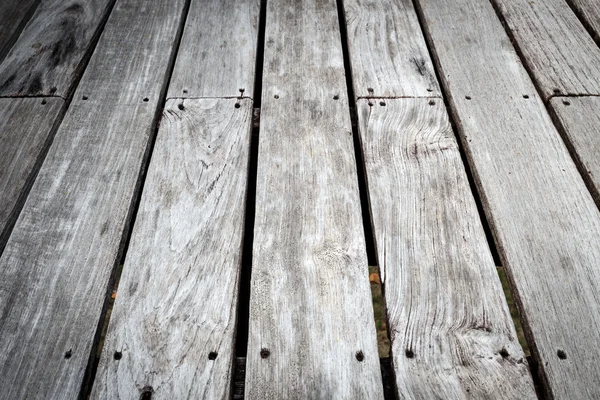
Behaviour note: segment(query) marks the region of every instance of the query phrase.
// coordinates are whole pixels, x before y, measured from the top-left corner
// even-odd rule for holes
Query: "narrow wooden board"
[[[45,96],[54,95],[66,98],[70,90],[81,74],[82,62],[94,37],[100,34],[99,28],[104,17],[109,10],[114,0],[47,0],[41,2],[16,42],[0,65],[0,96]]]
[[[393,99],[382,101],[358,100],[359,126],[366,168],[379,265],[386,298],[397,388],[402,397],[415,399],[456,398],[537,399],[523,352],[518,340],[458,149],[443,103],[439,101],[430,106],[428,99]]]
[[[118,2],[66,115],[57,133],[0,260],[0,386],[8,399],[75,398],[79,394],[109,286],[109,279],[119,258],[137,189],[141,168],[147,157],[160,98],[166,93],[165,85],[181,25],[185,2],[181,0],[165,0],[149,3],[132,0]],[[82,100],[82,94],[93,93],[88,100]]]
[[[145,387],[151,388],[156,397],[230,399],[239,276],[240,272],[252,113],[252,103],[242,99],[240,108],[235,108],[236,99],[168,100],[152,157],[121,280],[91,398],[138,398]],[[115,351],[121,352],[122,359],[114,360]]]
[[[566,143],[587,184],[595,199],[597,204],[600,204],[600,97],[577,97],[563,98],[557,97],[550,100],[549,106],[560,128]]]
[[[593,398],[600,395],[600,371],[597,367],[598,351],[600,347],[600,316],[598,312],[598,296],[600,286],[600,214],[562,140],[545,109],[492,7],[488,0],[457,0],[450,2],[418,0],[428,38],[431,42],[445,88],[450,95],[450,104],[504,266],[518,295],[517,299],[526,323],[526,329],[548,391],[556,399],[576,399]]]
[[[252,96],[254,85],[254,71],[255,67],[260,7],[260,0],[222,0],[220,1],[192,1],[168,93],[168,98],[187,98]],[[245,89],[241,93],[239,89]]]
[[[61,99],[55,98],[43,99],[0,99],[0,205],[0,255],[36,175],[51,138],[51,132],[65,102]]]
[[[600,2],[593,0],[566,0],[577,13],[579,17],[584,23],[598,44],[600,44]]]
[[[531,72],[545,100],[554,95],[561,94],[565,95],[600,94],[600,50],[565,0],[492,0],[497,6],[524,57],[524,61]]]
[[[352,136],[336,5],[335,0],[269,0],[267,4],[266,38],[258,165],[248,350],[246,370],[246,397],[253,399],[314,398],[382,398],[383,394],[369,281]]]
[[[39,0],[4,0],[0,2],[0,62],[1,62],[18,37],[21,31],[35,10],[39,3]]]
[[[440,96],[439,88],[433,67],[412,2],[412,0],[345,0],[344,4],[348,35],[348,43],[355,95],[357,97],[417,97]]]

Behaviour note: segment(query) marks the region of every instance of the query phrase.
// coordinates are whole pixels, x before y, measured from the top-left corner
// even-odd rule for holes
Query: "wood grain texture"
[[[596,43],[600,43],[600,2],[593,0],[566,0],[577,13],[578,16],[587,27],[589,32],[590,32],[596,41]]]
[[[555,94],[600,94],[600,50],[569,6],[564,0],[545,0],[541,1],[521,0],[492,0],[497,6],[524,57],[524,61],[531,72],[545,100]]]
[[[0,255],[7,240],[11,230],[33,181],[51,138],[51,131],[65,103],[62,99],[52,98],[45,100],[38,99],[0,99],[0,205]]]
[[[125,0],[118,3],[107,24],[106,29],[32,188],[0,261],[0,384],[7,399],[74,398],[78,395],[90,354],[114,265],[119,262],[123,234],[127,229],[133,200],[136,196],[140,171],[146,157],[160,98],[166,93],[164,87],[184,9],[184,1],[163,0],[151,3]],[[83,101],[82,93],[93,92],[95,96]],[[117,87],[128,92],[118,96]]]
[[[66,98],[70,89],[76,82],[81,73],[81,63],[95,35],[100,33],[98,29],[103,18],[109,10],[113,0],[48,0],[41,3],[0,66],[0,96],[44,96],[54,95]]]
[[[440,96],[439,88],[433,67],[413,5],[411,0],[345,0],[344,4],[348,35],[348,42],[354,87],[355,97],[415,97]]]
[[[144,191],[119,285],[119,289],[91,398],[122,399],[139,399],[143,387],[152,387],[155,398],[230,398],[239,276],[240,272],[252,111],[250,100],[241,100],[241,108],[234,108],[237,99],[169,100],[166,106],[145,183]],[[121,351],[122,359],[114,360],[114,351]],[[217,353],[214,360],[208,359],[211,352]]]
[[[566,143],[578,167],[595,199],[597,204],[600,204],[600,97],[581,97],[563,98],[557,97],[550,100],[549,107],[558,123]]]
[[[600,214],[562,140],[557,132],[492,7],[487,0],[457,0],[449,2],[418,0],[427,34],[431,43],[456,122],[502,261],[516,290],[517,300],[525,320],[529,339],[539,363],[547,392],[556,399],[583,399],[598,397],[600,393],[600,371],[596,368],[600,341],[600,317],[598,310],[600,287]]]
[[[252,96],[254,88],[254,72],[256,57],[260,0],[224,0],[220,1],[192,1],[168,93],[168,98],[182,98]],[[242,94],[238,89],[244,89]]]
[[[536,399],[530,374],[509,313],[502,289],[450,124],[442,101],[430,106],[428,99],[393,99],[384,101],[385,107],[375,100],[370,107],[366,100],[358,100],[359,126],[365,162],[381,278],[384,285],[394,361],[396,382],[401,398],[411,399],[456,398]]]
[[[1,62],[18,37],[21,31],[26,24],[38,5],[40,0],[5,0],[0,3],[0,62]]]
[[[345,84],[343,59],[335,1],[270,0],[267,5],[266,38],[258,165],[248,350],[246,369],[246,398],[253,399],[356,398],[383,398],[382,386],[363,232],[352,135]]]

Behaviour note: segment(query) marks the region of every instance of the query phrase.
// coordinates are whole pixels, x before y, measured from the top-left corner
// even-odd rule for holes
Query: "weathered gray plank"
[[[386,298],[397,388],[403,398],[425,399],[442,398],[536,399],[528,368],[513,325],[502,289],[469,186],[460,155],[443,103],[429,104],[430,99],[393,99],[382,102],[358,100],[359,124],[368,182],[379,265]]]
[[[52,128],[63,106],[64,100],[55,98],[45,99],[0,99],[0,205],[0,255],[28,192],[49,142]]]
[[[559,124],[566,142],[573,156],[597,203],[600,205],[600,97],[579,97],[563,98],[558,97],[551,99],[549,105]]]
[[[254,71],[256,60],[257,36],[260,5],[260,0],[224,0],[219,1],[192,1],[168,93],[169,98],[182,98],[252,96],[254,85]],[[245,89],[242,93],[238,89]]]
[[[348,34],[348,42],[354,87],[356,97],[397,97],[440,96],[439,88],[435,74],[415,11],[411,0],[346,0],[344,3]]]
[[[524,61],[531,72],[545,100],[555,94],[600,94],[600,50],[566,2],[562,0],[545,0],[541,1],[521,0],[493,0],[497,5],[524,57]]]
[[[236,99],[168,100],[153,153],[121,280],[92,394],[93,398],[119,399],[123,398],[138,399],[143,388],[150,387],[158,398],[230,398],[239,275],[240,270],[252,107],[250,100],[241,100],[241,108],[235,108]],[[114,360],[115,351],[121,352],[122,359]]]
[[[450,2],[418,0],[427,34],[432,43],[444,85],[450,94],[450,103],[503,262],[516,289],[530,339],[549,392],[557,399],[580,399],[597,397],[600,393],[600,371],[596,368],[600,341],[600,316],[598,312],[598,295],[600,288],[600,214],[562,140],[557,132],[492,7],[488,0],[457,0]]]
[[[118,259],[123,233],[126,229],[141,167],[146,156],[160,97],[166,92],[164,87],[184,8],[184,0],[144,2],[123,0],[117,3],[99,43],[29,195],[0,261],[0,385],[6,398],[75,398],[79,392],[113,268]]]
[[[37,6],[40,0],[3,0],[0,4],[0,62],[1,62],[16,40],[22,29]]]
[[[380,373],[358,189],[352,135],[345,84],[343,59],[335,1],[269,0],[267,6],[266,37],[257,184],[246,386],[246,397],[258,399],[306,398],[382,398],[382,382]]]
[[[81,63],[95,35],[100,35],[99,26],[114,0],[48,0],[41,3],[0,66],[0,96],[15,96],[54,95],[65,98],[81,73]]]
[[[589,30],[595,39],[600,45],[600,2],[593,0],[567,0],[573,8],[577,12],[579,17],[587,26]]]

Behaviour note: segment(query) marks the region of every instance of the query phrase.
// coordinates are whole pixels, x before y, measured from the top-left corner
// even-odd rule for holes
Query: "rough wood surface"
[[[240,271],[252,108],[250,100],[241,100],[241,108],[235,108],[236,99],[211,100],[169,100],[158,133],[119,288],[91,398],[120,399],[138,399],[143,388],[151,387],[156,398],[230,399],[239,275]],[[114,360],[115,351],[121,352],[122,359]]]
[[[252,96],[254,85],[254,72],[256,57],[260,0],[222,0],[220,1],[192,1],[189,12],[168,93],[169,98],[182,98]],[[239,89],[244,89],[242,94]]]
[[[345,0],[344,4],[348,35],[348,44],[353,77],[355,97],[413,97],[440,96],[439,88],[433,67],[413,5],[411,0]]]
[[[151,3],[125,0],[118,2],[66,115],[51,146],[0,260],[0,385],[6,398],[15,399],[28,398],[60,399],[77,397],[92,348],[114,265],[118,263],[123,235],[126,231],[141,169],[147,154],[159,100],[166,92],[164,87],[184,9],[184,0],[162,0]],[[83,101],[83,94],[91,97]]]
[[[450,2],[418,0],[427,34],[431,42],[445,88],[451,95],[450,103],[503,263],[518,294],[517,299],[525,319],[527,332],[544,378],[546,390],[557,399],[586,399],[600,396],[600,371],[597,367],[598,351],[600,347],[600,315],[598,311],[598,295],[600,286],[600,214],[561,138],[557,132],[492,7],[487,0],[457,0]]]
[[[7,240],[11,230],[33,181],[51,138],[51,131],[65,101],[56,98],[44,99],[35,99],[0,99],[0,205],[0,255]]]
[[[16,40],[35,9],[39,5],[39,0],[4,0],[0,2],[0,62],[1,62]]]
[[[566,0],[577,13],[579,17],[587,27],[590,32],[596,41],[596,42],[600,44],[600,3],[596,0]]]
[[[334,0],[321,1],[269,0],[267,4],[266,38],[257,183],[248,351],[246,370],[246,396],[251,399],[336,398],[383,398],[382,384],[369,282],[352,136],[336,5]]]
[[[524,57],[524,61],[533,75],[533,77],[546,100],[554,94],[600,94],[600,50],[565,0],[545,0],[541,1],[521,0],[492,0],[497,6]]]
[[[81,63],[95,35],[99,34],[99,25],[114,0],[46,0],[41,3],[0,66],[0,96],[18,96],[53,95],[65,98],[81,73]]]
[[[600,205],[600,97],[577,97],[563,98],[558,97],[551,99],[549,105],[558,122],[568,147],[591,191],[597,203]]]
[[[502,289],[471,192],[455,139],[442,101],[429,106],[429,99],[394,99],[383,102],[373,101],[370,107],[365,99],[358,102],[360,135],[362,141],[380,271],[385,291],[397,388],[403,399],[457,398],[536,399],[529,371],[513,325]]]

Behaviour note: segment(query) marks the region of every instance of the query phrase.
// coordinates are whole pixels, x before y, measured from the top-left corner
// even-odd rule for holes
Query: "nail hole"
[[[529,97],[529,95],[525,95],[527,94],[523,95],[524,100],[525,99],[528,99]]]
[[[178,109],[180,110],[184,110],[185,108],[183,103],[179,103],[178,105]]]
[[[334,95],[333,98],[334,100],[338,100],[339,99],[339,95]]]
[[[405,356],[408,358],[412,358],[410,359],[414,358],[414,353],[411,349],[407,349],[406,351],[405,349]]]
[[[113,355],[113,358],[116,360],[120,360],[122,357],[122,352],[118,351],[115,351]]]
[[[505,349],[507,348],[502,348],[500,352],[498,353],[502,356],[501,357],[505,359],[509,357],[509,354],[507,350]]]
[[[370,87],[366,89],[369,91],[367,92],[374,92],[374,89]]]
[[[380,101],[379,105],[380,103],[380,106],[386,106],[386,105],[385,101]]]
[[[429,103],[430,106],[432,106],[436,104],[434,100],[430,100]]]
[[[146,96],[143,100],[144,102],[148,102],[149,100]]]
[[[561,90],[560,92],[560,89],[556,88],[552,90],[554,91],[553,92],[556,94],[560,94]]]
[[[269,357],[270,356],[270,352],[269,349],[265,348],[262,348],[260,352],[260,354],[261,358],[265,359]]]
[[[55,93],[57,91],[57,87],[51,87],[50,90],[51,93]]]
[[[234,107],[236,108],[240,108],[241,107],[239,103],[236,103]]]
[[[566,351],[560,350],[557,351],[557,356],[562,360],[567,359],[567,356],[565,352]]]
[[[216,353],[218,352],[211,351],[208,356],[209,360],[214,360],[216,359],[218,354]]]
[[[66,359],[70,359],[72,355],[72,349],[69,349],[69,350],[65,352],[64,357]]]
[[[371,108],[374,104],[370,101],[369,100],[368,104]]]
[[[88,100],[88,97],[84,95],[83,97],[82,95],[82,100]]]
[[[434,91],[430,88],[425,89],[428,91],[426,92],[430,92]]]
[[[153,392],[153,388],[150,386],[145,386],[142,390],[140,396],[140,400],[151,400]]]
[[[188,90],[187,89],[183,89],[183,93],[186,94],[188,93]]]
[[[238,89],[240,93],[242,93],[246,90],[244,88],[240,88]]]
[[[360,362],[362,362],[364,359],[364,354],[361,349],[360,351],[356,352],[356,359]]]
[[[279,99],[279,95],[275,94],[274,97],[275,99]]]
[[[471,97],[469,96],[465,96],[466,101],[467,100],[471,100]]]
[[[563,104],[566,106],[572,105],[571,104],[569,101],[565,100],[563,100]]]
[[[45,100],[44,98],[41,102],[42,106],[43,105],[47,104],[46,98]]]

